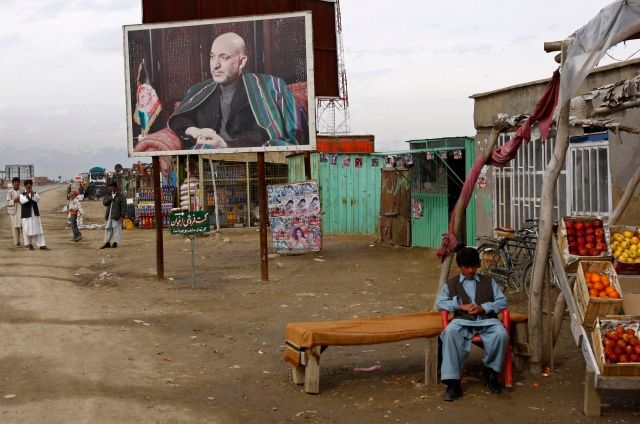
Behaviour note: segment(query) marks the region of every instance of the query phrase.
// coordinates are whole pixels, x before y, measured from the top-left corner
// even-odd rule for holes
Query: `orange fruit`
[[[610,286],[608,286],[605,290],[607,294],[611,297],[613,293],[617,293],[616,289],[614,287]]]
[[[606,292],[607,291],[600,291],[598,295],[598,297],[604,298],[609,297]]]
[[[593,284],[593,288],[599,292],[603,291],[605,290],[605,286],[600,282],[596,282]]]
[[[600,282],[600,274],[594,272],[594,273],[591,274],[591,280],[590,280],[595,286],[595,284]]]
[[[610,279],[608,276],[604,275],[603,274],[600,278],[600,283],[604,285],[605,287],[609,287],[610,285]]]
[[[593,289],[590,289],[589,292],[589,296],[592,297],[598,297],[599,292]]]
[[[610,298],[617,299],[621,298],[620,297],[619,293],[616,291],[611,293]]]
[[[591,282],[591,279],[593,272],[590,272],[588,271],[584,273],[585,279],[586,282],[589,283]]]
[[[590,282],[588,282],[587,285],[588,289],[590,290],[594,288],[593,284]]]

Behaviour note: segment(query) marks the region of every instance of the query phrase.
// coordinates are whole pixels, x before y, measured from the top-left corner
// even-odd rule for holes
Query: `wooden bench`
[[[441,312],[424,311],[424,312],[386,317],[371,317],[347,320],[319,322],[288,323],[285,330],[286,344],[284,360],[291,365],[293,383],[298,384],[304,384],[305,393],[319,394],[320,370],[320,356],[328,346],[368,345],[394,342],[419,338],[429,339],[439,335],[442,330]],[[512,330],[512,341],[516,338],[514,334],[520,323],[526,325],[526,315],[511,312]],[[426,342],[425,355],[425,382],[429,382],[427,373],[431,367],[431,344]],[[514,353],[520,351],[514,348]]]

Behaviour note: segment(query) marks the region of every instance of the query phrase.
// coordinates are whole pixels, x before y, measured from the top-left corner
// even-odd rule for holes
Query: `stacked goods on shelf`
[[[193,176],[186,179],[183,184],[180,185],[180,210],[188,210],[195,211],[200,209],[200,204],[198,197],[198,186],[199,188],[198,178]]]
[[[224,165],[219,165],[215,173],[217,192],[219,221],[221,225],[244,225],[245,219],[245,210],[247,201],[246,176],[246,166],[243,164],[226,164]],[[204,180],[206,188],[204,195],[204,205],[210,213],[210,219],[215,222],[215,201],[213,193],[212,175],[209,169],[205,169],[204,174]]]
[[[640,336],[639,332],[640,322],[634,319],[629,319],[610,317],[606,319],[599,319],[596,323],[592,335],[593,350],[601,372],[602,376],[640,376]]]
[[[137,199],[136,214],[136,225],[140,228],[155,228],[156,224],[155,209],[154,192],[153,188],[147,187],[141,187],[136,194]],[[171,185],[163,185],[161,188],[161,205],[162,215],[161,220],[163,226],[168,226],[169,214],[174,204],[174,199],[175,187]]]
[[[599,261],[610,261],[612,256],[609,227],[605,219],[601,217],[589,216],[574,216],[572,217],[564,217],[560,222],[557,233],[559,246],[565,265],[565,270],[569,272],[576,272],[580,260]]]
[[[640,274],[640,231],[636,226],[611,226],[611,245],[613,253],[615,270],[620,274],[633,275]]]
[[[582,324],[587,328],[592,328],[597,318],[621,313],[622,307],[623,297],[617,274],[611,263],[603,261],[580,261],[575,284],[573,289],[578,311],[582,320]]]

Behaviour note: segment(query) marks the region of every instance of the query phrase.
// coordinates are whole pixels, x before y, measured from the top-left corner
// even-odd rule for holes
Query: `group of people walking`
[[[33,181],[29,179],[24,181],[22,191],[20,187],[21,179],[14,176],[11,187],[6,194],[6,206],[10,220],[13,241],[16,246],[24,246],[32,251],[37,247],[42,250],[49,250],[46,245],[38,205],[41,196],[33,190]],[[122,222],[126,215],[126,199],[123,193],[119,191],[117,182],[113,181],[109,185],[110,193],[103,198],[103,204],[106,208],[105,215],[105,225],[104,242],[100,248],[116,248],[121,242]],[[83,238],[79,226],[78,220],[84,213],[78,191],[73,190],[69,193],[67,206],[69,222],[73,234],[72,242],[78,242]]]

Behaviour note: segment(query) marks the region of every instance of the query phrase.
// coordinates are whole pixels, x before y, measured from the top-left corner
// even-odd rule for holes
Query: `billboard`
[[[129,156],[315,150],[315,106],[310,12],[292,13],[173,23],[124,26],[128,148]]]

